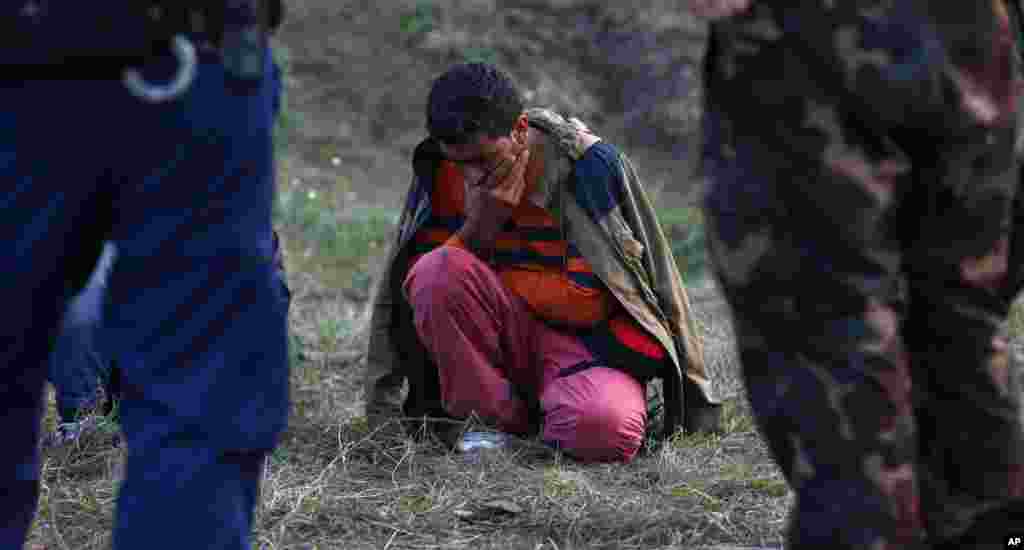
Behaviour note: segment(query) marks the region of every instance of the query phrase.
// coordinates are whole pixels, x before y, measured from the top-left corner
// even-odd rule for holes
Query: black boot
[[[697,385],[684,377],[684,416],[683,427],[686,433],[720,434],[724,431],[723,420],[723,408],[721,404],[711,403],[707,401]]]
[[[121,377],[121,371],[116,362],[112,360],[109,374],[104,385],[105,401],[102,408],[102,414],[107,417],[116,422],[119,415],[119,404],[121,396]]]

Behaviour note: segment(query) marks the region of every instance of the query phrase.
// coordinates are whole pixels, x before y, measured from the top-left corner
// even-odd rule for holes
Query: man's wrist
[[[461,247],[471,252],[479,258],[486,258],[490,253],[493,243],[493,239],[487,239],[471,224],[468,221],[453,237],[462,245]]]

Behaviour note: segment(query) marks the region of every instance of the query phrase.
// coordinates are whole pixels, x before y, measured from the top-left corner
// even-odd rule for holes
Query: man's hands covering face
[[[493,169],[475,180],[470,174],[466,174],[468,184],[465,199],[466,219],[458,234],[463,243],[478,256],[483,258],[492,250],[494,242],[503,225],[510,219],[515,208],[519,205],[527,190],[526,170],[530,157],[530,151],[525,146],[504,154]]]

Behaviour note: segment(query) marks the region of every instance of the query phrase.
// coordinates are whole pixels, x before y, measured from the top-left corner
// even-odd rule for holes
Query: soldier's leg
[[[900,334],[901,312],[899,254],[874,224],[882,218],[887,201],[878,201],[850,177],[820,172],[817,168],[799,165],[780,155],[775,163],[763,144],[738,143],[732,160],[721,159],[712,167],[713,183],[706,200],[710,255],[717,275],[733,312],[743,376],[757,424],[797,498],[787,537],[790,550],[832,549],[923,548],[924,531],[920,517],[915,466],[915,432],[907,358]],[[835,144],[834,153],[851,155],[851,162],[868,164],[868,160]],[[872,174],[870,165],[861,173]]]
[[[92,125],[103,117],[81,112],[69,99],[93,86],[86,82],[23,82],[11,87],[0,87],[0,101],[14,108],[0,110],[0,178],[4,183],[0,205],[0,270],[4,275],[4,284],[0,286],[0,301],[7,311],[0,321],[0,423],[5,448],[0,457],[0,548],[21,548],[35,511],[39,479],[38,442],[48,355],[57,336],[68,298],[80,289],[96,261],[107,225],[97,217],[101,200],[96,190],[102,174],[90,154],[79,146],[85,139],[96,139]]]
[[[921,221],[909,252],[911,303],[906,325],[916,391],[920,394],[918,409],[921,449],[922,508],[932,537],[937,541],[951,541],[970,530],[975,520],[987,512],[1010,512],[995,510],[1015,498],[1024,498],[1024,429],[1021,424],[1021,386],[1011,367],[1006,330],[1006,320],[1012,296],[1004,288],[1010,284],[1009,251],[1011,206],[1018,181],[1010,159],[1012,136],[1009,129],[987,142],[981,139],[935,156],[936,160],[929,168],[927,181],[936,182],[918,197],[918,216]],[[985,533],[975,532],[966,540],[951,543],[958,549],[1000,547],[1008,530],[1024,526],[1024,504],[1017,503],[1015,524],[1008,517],[1002,529],[990,525]],[[970,186],[953,188],[944,182],[959,181],[946,174],[975,173]],[[989,537],[987,545],[973,546],[979,537]]]
[[[116,354],[122,377],[121,419],[128,457],[116,510],[115,549],[248,548],[263,461],[276,444],[287,417],[288,371],[285,303],[272,261],[271,212],[274,189],[271,135],[273,83],[267,78],[252,95],[232,93],[219,60],[203,58],[195,84],[182,99],[159,105],[142,104],[115,85],[98,109],[109,108],[127,122],[128,130],[107,145],[118,182],[113,239],[119,253],[109,281],[109,301],[104,328],[107,340],[118,344]],[[150,78],[166,77],[174,70],[173,62],[160,57],[147,68]]]

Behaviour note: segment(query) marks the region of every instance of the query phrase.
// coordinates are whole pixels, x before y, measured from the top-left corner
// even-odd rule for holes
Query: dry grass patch
[[[697,548],[717,544],[778,544],[789,494],[753,430],[744,406],[736,399],[726,404],[727,433],[721,436],[679,436],[657,449],[650,449],[629,465],[581,464],[533,440],[514,439],[505,449],[457,453],[433,438],[395,438],[368,431],[365,419],[355,412],[349,417],[297,402],[291,425],[278,452],[270,458],[256,530],[263,548],[346,548],[601,549]],[[301,370],[321,367],[305,364],[296,369],[296,394],[302,399],[329,399],[330,388],[351,398],[362,367],[358,364],[341,367],[338,373],[317,380],[317,389],[303,386]]]
[[[86,432],[77,443],[58,448],[44,447],[39,504],[32,535],[26,548],[33,549],[59,550],[105,548],[109,546],[110,529],[113,524],[113,515],[117,484],[123,467],[124,455],[122,448],[115,446],[117,436],[112,427],[101,424]]]
[[[433,438],[394,438],[369,431],[364,417],[357,415],[359,364],[301,361],[292,372],[295,398],[290,427],[267,463],[255,528],[255,548],[268,549],[541,549],[639,549],[711,547],[716,544],[778,544],[790,496],[750,424],[740,401],[729,401],[726,413],[727,432],[720,436],[680,436],[624,465],[579,463],[532,440],[515,439],[504,449],[457,454]],[[46,450],[42,503],[32,541],[46,548],[98,549],[107,547],[122,453],[106,436],[97,435],[68,448]]]
[[[376,272],[380,244],[389,226],[376,217],[358,227],[351,224],[359,217],[329,214],[334,197],[301,200],[298,185],[289,211],[296,223],[283,227],[293,297],[291,324],[293,333],[292,404],[289,427],[277,449],[268,457],[254,527],[254,547],[262,550],[387,549],[628,549],[713,548],[719,545],[780,545],[790,494],[757,435],[741,391],[727,324],[713,290],[694,294],[694,303],[708,348],[710,372],[726,396],[725,433],[718,436],[678,436],[663,444],[649,446],[629,465],[581,464],[531,439],[512,439],[504,449],[457,453],[433,437],[399,438],[371,431],[361,413],[368,297],[363,275]],[[40,510],[28,548],[90,550],[108,547],[118,480],[124,459],[122,450],[114,445],[114,430],[107,426],[68,448],[45,448]],[[324,255],[345,238],[361,243],[361,254]],[[327,229],[349,232],[335,238]]]

